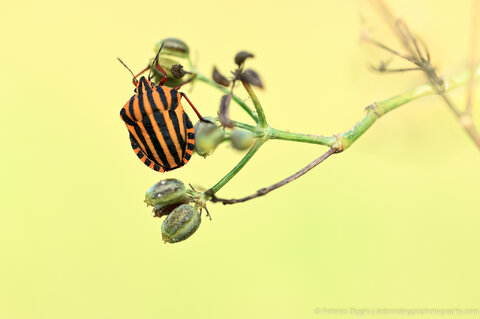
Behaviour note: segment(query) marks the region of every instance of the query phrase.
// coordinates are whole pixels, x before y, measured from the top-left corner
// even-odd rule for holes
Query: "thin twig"
[[[422,69],[438,95],[443,99],[446,104],[458,119],[461,125],[469,135],[478,148],[480,149],[480,135],[475,126],[471,114],[471,110],[472,88],[473,84],[470,84],[469,92],[467,98],[467,107],[465,113],[460,112],[458,108],[449,97],[446,93],[446,89],[444,81],[438,75],[430,60],[430,54],[428,49],[423,41],[419,41],[413,35],[404,21],[395,17],[382,0],[371,0],[377,7],[385,20],[395,33],[405,49],[409,53],[406,56],[373,40],[369,40],[369,42],[384,49],[393,54],[401,57],[410,61]],[[470,81],[473,82],[473,70],[475,70],[475,63],[471,61],[470,66],[471,70]],[[479,0],[474,0],[477,7]],[[473,42],[472,48],[476,45]],[[476,15],[473,19],[476,20]],[[474,61],[474,56],[471,60]]]
[[[469,67],[470,71],[471,71],[467,88],[467,99],[466,104],[465,113],[471,116],[472,112],[473,98],[473,84],[474,72],[476,65],[475,59],[476,55],[477,38],[478,26],[478,15],[480,8],[480,0],[472,0],[472,25],[471,38],[469,52]]]
[[[321,156],[300,170],[294,174],[284,179],[279,182],[268,187],[262,188],[252,195],[237,199],[226,199],[218,198],[214,194],[210,200],[213,202],[221,202],[225,205],[229,204],[233,204],[247,201],[264,195],[291,182],[300,177],[321,163],[329,157],[339,151],[335,148],[331,148]]]

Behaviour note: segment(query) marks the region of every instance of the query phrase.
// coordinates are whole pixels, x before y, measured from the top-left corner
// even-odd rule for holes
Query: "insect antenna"
[[[137,80],[135,75],[134,74],[128,67],[121,59],[117,57],[117,58],[122,65],[132,74],[135,84],[136,83],[139,81]]]
[[[151,78],[151,74],[154,66],[155,66],[158,59],[159,54],[161,51],[164,45],[164,43],[163,41],[152,63],[152,65],[150,69],[150,71],[148,75],[148,78],[149,82]]]

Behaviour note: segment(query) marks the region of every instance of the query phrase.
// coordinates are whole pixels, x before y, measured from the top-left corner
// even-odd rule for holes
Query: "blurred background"
[[[198,231],[186,242],[170,245],[161,242],[161,223],[143,203],[145,190],[162,178],[175,178],[206,188],[212,186],[240,160],[243,154],[224,144],[207,160],[195,155],[186,167],[163,175],[146,168],[133,154],[119,110],[134,92],[130,75],[115,57],[120,57],[136,72],[154,55],[154,43],[169,36],[187,41],[199,70],[209,76],[214,65],[227,75],[234,67],[233,56],[240,50],[249,50],[257,56],[246,65],[259,71],[267,89],[258,93],[271,126],[281,129],[327,135],[345,131],[363,116],[364,106],[395,95],[427,81],[419,72],[379,76],[366,67],[389,56],[359,41],[362,19],[366,21],[376,39],[400,48],[369,1],[186,1],[175,2],[63,1],[50,0],[5,2],[0,13],[3,47],[0,52],[2,133],[0,225],[0,318],[324,318],[326,309],[373,309],[390,308],[479,309],[478,297],[480,258],[479,206],[480,154],[438,96],[425,97],[400,108],[382,118],[346,152],[333,157],[302,178],[262,198],[234,206],[209,205],[213,220],[204,219]],[[429,44],[434,66],[444,75],[453,75],[467,68],[472,3],[422,0],[418,1],[388,1],[393,11]],[[241,197],[288,176],[326,151],[325,147],[272,140],[268,142],[238,175],[218,194],[224,197]],[[201,82],[184,90],[204,115],[216,115],[221,93]],[[249,122],[242,110],[233,103],[232,118]],[[461,107],[466,101],[463,87],[451,95]],[[480,93],[476,93],[474,113],[478,124]],[[235,92],[247,98],[241,87]],[[333,317],[351,317],[350,312]]]

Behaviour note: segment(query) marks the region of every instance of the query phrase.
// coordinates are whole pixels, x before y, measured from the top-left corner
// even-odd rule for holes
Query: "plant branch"
[[[233,204],[247,201],[264,195],[293,181],[305,174],[321,163],[325,160],[332,155],[338,151],[334,148],[330,148],[327,152],[294,174],[284,179],[277,183],[259,190],[255,193],[251,195],[242,198],[236,199],[225,199],[219,198],[214,195],[213,194],[210,200],[213,202],[220,202],[225,205],[229,204]]]
[[[362,120],[361,120],[353,127],[346,132],[329,136],[315,135],[290,132],[269,128],[268,133],[268,138],[314,144],[323,145],[333,147],[338,141],[338,137],[341,141],[345,150],[356,140],[380,117],[397,108],[419,98],[430,95],[438,94],[437,90],[430,84],[424,84],[396,96],[374,103],[366,108],[367,112]],[[444,86],[444,92],[448,92],[459,87],[464,86],[468,83],[471,71],[467,71],[460,74],[443,80]],[[480,65],[474,70],[473,77],[476,78],[480,77]],[[260,134],[256,128],[250,131]],[[474,129],[471,134],[474,134]],[[248,127],[242,127],[248,129]]]
[[[472,107],[467,104],[467,111],[462,113],[445,92],[446,87],[444,82],[438,75],[430,60],[430,55],[427,46],[416,38],[410,31],[408,27],[404,21],[395,17],[382,0],[372,0],[379,10],[386,22],[392,29],[395,34],[402,44],[408,55],[404,56],[389,48],[371,39],[366,39],[371,42],[396,55],[401,56],[410,61],[421,68],[425,74],[438,95],[442,98],[445,103],[458,119],[460,124],[468,134],[480,151],[480,135],[475,126],[470,112]],[[469,79],[469,83],[473,81],[473,74]],[[474,68],[471,63],[470,67],[471,71]]]
[[[206,200],[212,196],[217,192],[235,176],[245,165],[260,148],[265,141],[260,138],[252,147],[237,165],[218,182],[211,188],[205,193],[208,198]]]
[[[213,202],[221,202],[225,204],[232,204],[246,201],[266,194],[271,191],[289,183],[303,175],[333,154],[343,151],[349,147],[362,135],[371,127],[376,120],[385,114],[395,109],[412,101],[428,95],[438,94],[437,90],[430,84],[424,84],[391,98],[381,101],[372,104],[366,108],[366,116],[350,129],[344,133],[327,136],[296,133],[279,130],[269,127],[266,136],[264,136],[265,132],[262,128],[234,121],[235,126],[248,130],[263,138],[257,140],[257,142],[231,172],[230,172],[212,188],[205,193],[206,201],[210,199]],[[319,158],[311,163],[301,170],[285,179],[271,186],[258,190],[256,193],[249,196],[237,199],[222,199],[214,196],[248,161],[264,142],[269,139],[275,139],[330,146],[329,150]],[[456,76],[443,80],[446,92],[467,84],[470,78],[470,71],[466,71]],[[476,78],[480,77],[480,66],[474,70],[473,77]]]
[[[476,66],[475,56],[476,57],[477,38],[478,24],[478,15],[480,8],[480,0],[472,0],[472,18],[471,27],[472,27],[470,44],[469,53],[469,69],[473,71]],[[473,72],[471,72],[467,88],[467,99],[466,104],[465,113],[471,116],[472,112],[473,102]]]

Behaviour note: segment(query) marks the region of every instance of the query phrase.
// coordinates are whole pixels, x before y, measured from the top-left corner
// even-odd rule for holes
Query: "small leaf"
[[[223,86],[227,87],[230,85],[230,81],[218,71],[216,67],[214,67],[212,77],[215,82]]]
[[[234,62],[239,66],[241,66],[247,58],[251,58],[255,56],[254,55],[248,52],[244,51],[240,51],[235,57]]]
[[[248,69],[244,71],[241,77],[242,77],[242,81],[244,81],[251,84],[252,85],[263,89],[263,84],[259,75],[258,74],[258,73],[251,69]]]
[[[219,111],[218,116],[219,114],[219,119],[222,126],[230,128],[233,128],[234,126],[233,122],[230,120],[229,113],[229,108],[231,99],[231,95],[223,95],[221,99]]]

